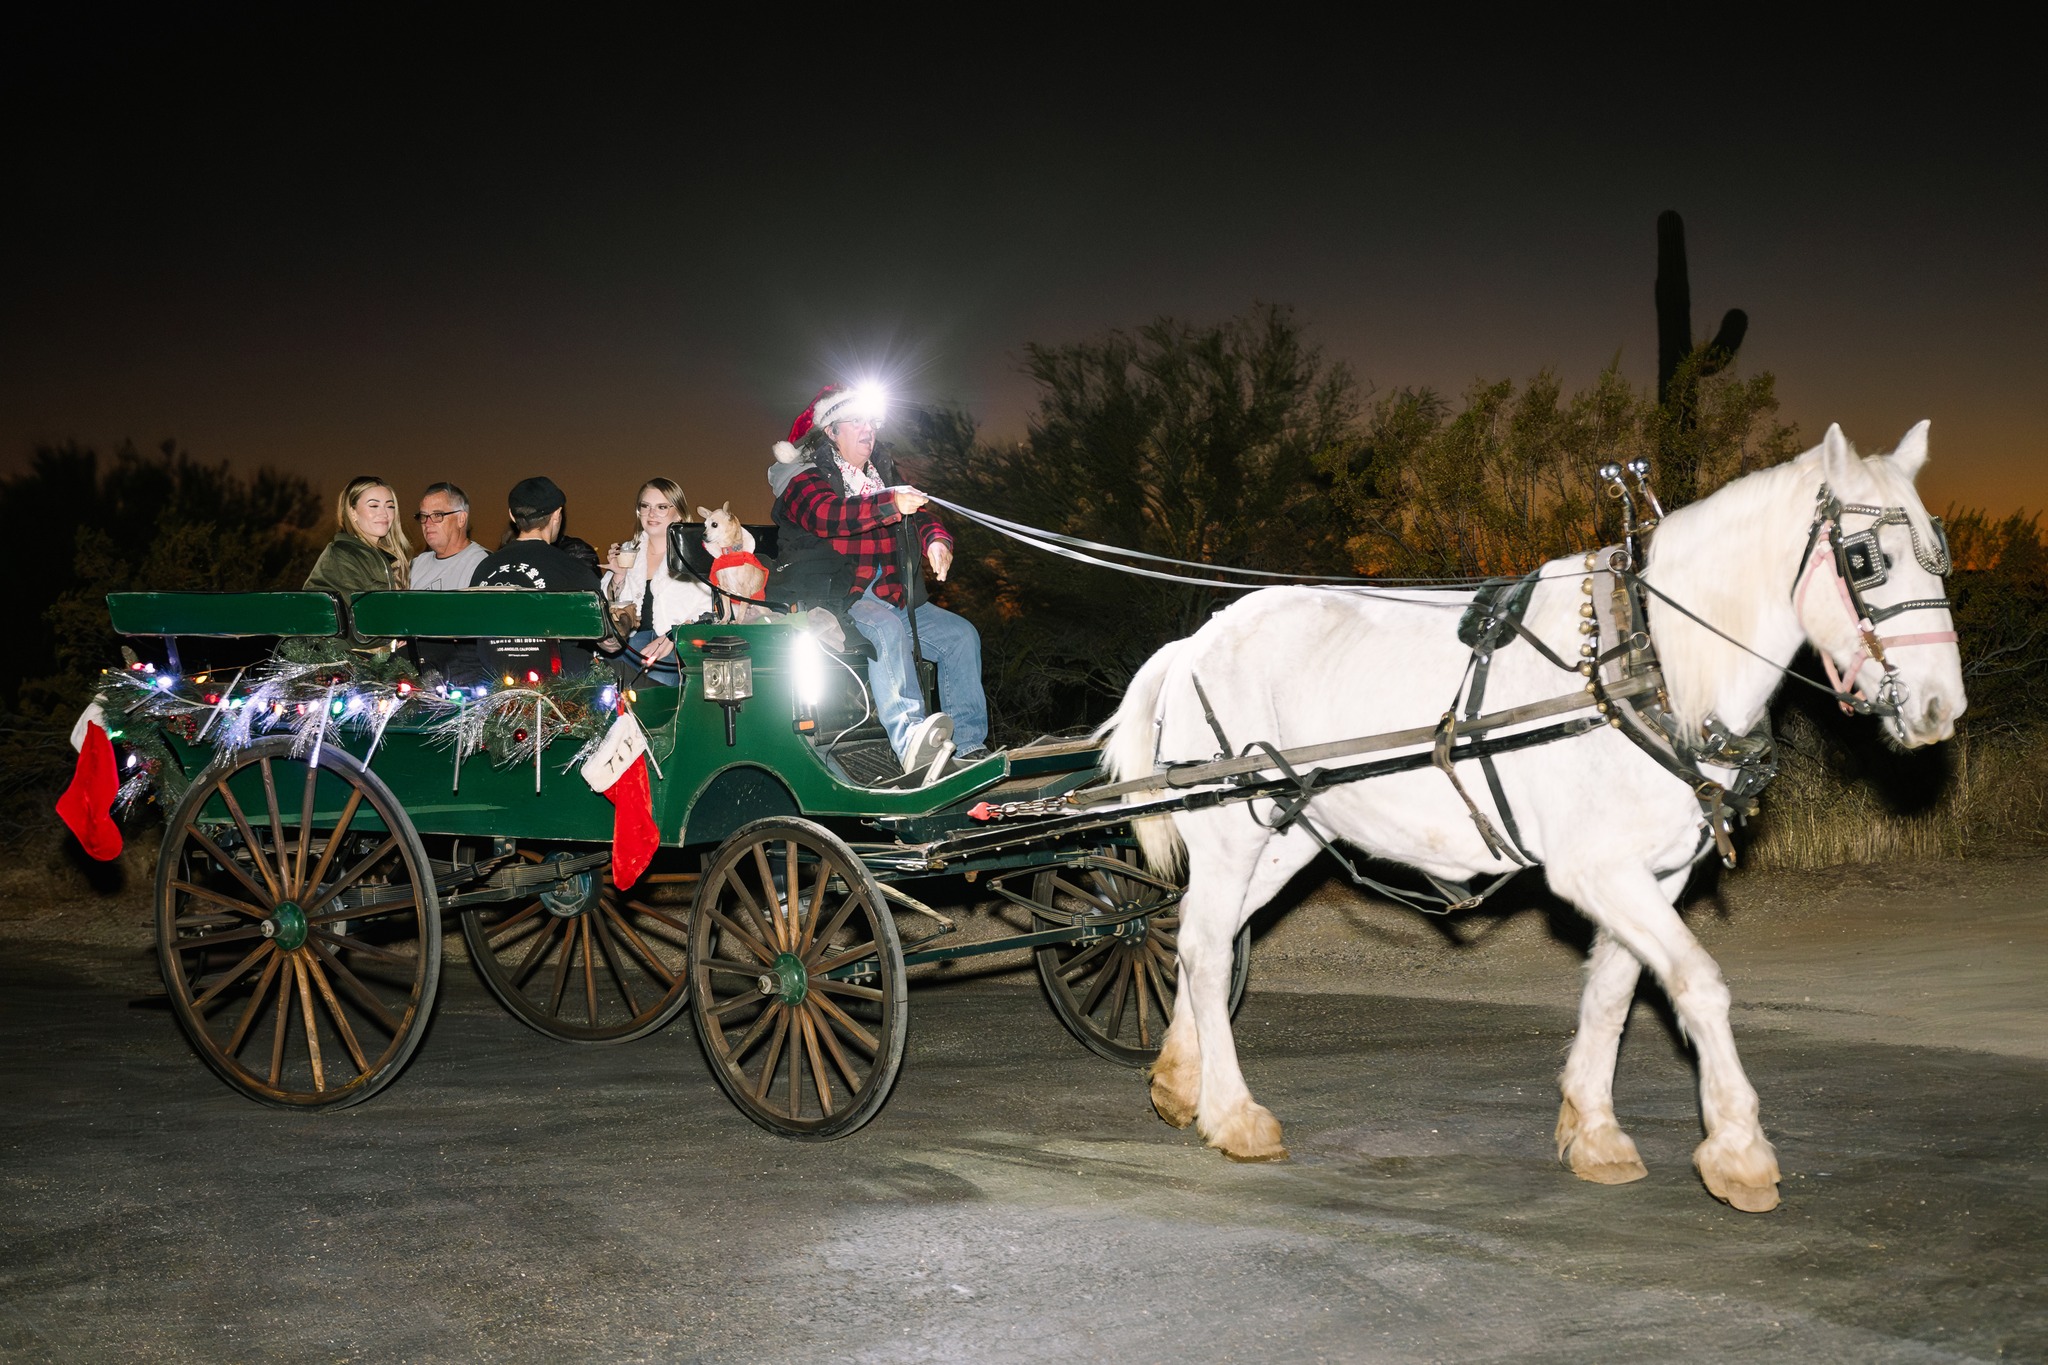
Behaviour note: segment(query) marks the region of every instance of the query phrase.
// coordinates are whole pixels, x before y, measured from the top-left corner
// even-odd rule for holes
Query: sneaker
[[[902,768],[905,773],[922,773],[931,767],[933,759],[943,750],[951,753],[952,718],[941,711],[926,717],[915,725],[908,736],[902,756]]]
[[[990,750],[984,745],[978,745],[973,748],[955,755],[956,761],[965,764],[971,764],[982,760],[990,756]]]

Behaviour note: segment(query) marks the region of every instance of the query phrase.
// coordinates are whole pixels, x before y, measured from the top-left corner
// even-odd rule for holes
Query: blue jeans
[[[851,604],[846,615],[875,648],[876,658],[868,664],[868,677],[878,716],[899,759],[904,752],[910,731],[924,716],[924,708],[912,661],[908,612],[879,599],[869,590]],[[928,602],[915,610],[920,652],[937,665],[939,691],[947,713],[954,721],[953,742],[960,753],[984,746],[988,731],[987,707],[981,681],[981,647],[977,629],[963,617]]]
[[[674,654],[673,652],[647,669],[644,681],[663,686],[676,686],[679,680]],[[634,651],[644,651],[658,636],[650,629],[638,629],[631,633],[627,642]],[[637,663],[627,662],[621,655],[625,678],[630,679],[640,670]]]

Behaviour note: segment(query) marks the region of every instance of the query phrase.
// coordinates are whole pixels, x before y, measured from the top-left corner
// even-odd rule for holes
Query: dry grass
[[[1982,738],[1967,733],[1930,755],[1849,758],[1824,743],[1811,721],[1794,712],[1780,724],[1782,773],[1764,795],[1763,809],[1743,847],[1743,865],[1756,870],[1812,870],[1844,864],[1961,857],[2048,841],[2048,754],[2024,737]]]

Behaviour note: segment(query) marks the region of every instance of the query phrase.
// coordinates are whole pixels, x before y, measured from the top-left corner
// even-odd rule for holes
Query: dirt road
[[[911,1050],[894,1100],[870,1128],[840,1144],[794,1145],[752,1128],[723,1102],[683,1024],[630,1047],[582,1050],[548,1042],[506,1018],[455,964],[433,1030],[406,1076],[363,1108],[315,1117],[263,1111],[223,1089],[186,1050],[167,1015],[127,1004],[150,985],[138,909],[0,899],[0,1355],[21,1360],[741,1360],[852,1359],[1537,1360],[1673,1359],[1934,1361],[2048,1359],[2048,860],[1734,880],[1691,913],[1741,1000],[1738,1034],[1786,1173],[1782,1209],[1749,1217],[1715,1204],[1688,1168],[1698,1129],[1689,1059],[1653,1003],[1639,1004],[1620,1066],[1619,1107],[1652,1172],[1633,1187],[1593,1187],[1558,1169],[1547,1146],[1576,985],[1573,922],[1542,905],[1437,926],[1324,886],[1305,897],[1261,937],[1238,1033],[1250,1084],[1287,1124],[1291,1163],[1235,1167],[1150,1115],[1139,1076],[1095,1059],[1065,1037],[1032,986],[1001,978],[932,983],[914,997]]]

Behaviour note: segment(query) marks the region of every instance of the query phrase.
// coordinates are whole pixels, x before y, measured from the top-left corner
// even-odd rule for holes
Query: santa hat
[[[852,417],[864,418],[879,426],[884,417],[885,401],[880,389],[848,387],[829,383],[816,394],[811,403],[793,422],[786,439],[775,443],[772,449],[778,463],[791,463],[800,457],[799,444],[815,429],[828,427],[835,422]]]

